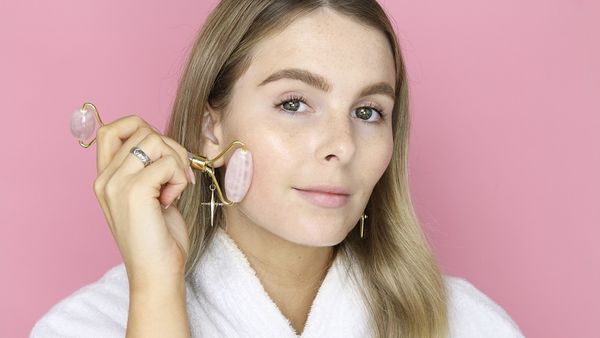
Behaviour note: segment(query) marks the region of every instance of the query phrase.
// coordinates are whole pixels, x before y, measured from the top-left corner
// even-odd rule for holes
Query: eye
[[[352,113],[352,117],[357,117],[365,122],[374,123],[382,122],[384,120],[385,114],[378,106],[372,103],[365,104],[367,105],[356,108]],[[306,99],[302,96],[295,95],[291,95],[275,104],[274,107],[279,108],[283,112],[291,114],[305,112],[307,109]]]
[[[375,105],[368,104],[368,105],[360,107],[354,110],[354,115],[360,119],[364,120],[366,122],[378,122],[384,120],[385,115],[382,110],[378,109]]]
[[[274,106],[279,108],[283,111],[292,114],[299,112],[302,112],[306,110],[306,105],[305,98],[301,96],[292,95],[292,96],[286,98],[281,101]],[[300,109],[304,106],[304,110]]]

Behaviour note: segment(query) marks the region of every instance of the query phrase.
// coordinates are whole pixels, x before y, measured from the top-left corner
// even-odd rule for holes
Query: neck
[[[328,271],[333,259],[333,247],[313,247],[299,244],[288,241],[251,222],[246,218],[232,210],[226,215],[227,223],[226,231],[240,249],[244,253],[266,292],[275,303],[284,316],[288,318],[297,332],[301,333],[308,315],[310,308],[320,286]]]
[[[332,261],[333,247],[315,247],[297,244],[282,238],[257,225],[237,221],[228,217],[226,232],[236,243],[239,248],[246,256],[250,264],[256,271],[262,282],[273,281],[284,287],[294,288],[316,282],[324,277]]]

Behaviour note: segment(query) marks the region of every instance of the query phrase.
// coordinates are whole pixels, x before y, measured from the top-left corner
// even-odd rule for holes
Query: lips
[[[298,188],[294,188],[303,198],[312,204],[320,207],[329,208],[338,208],[347,204],[350,198],[349,192],[345,188],[330,186],[317,186],[319,187]]]

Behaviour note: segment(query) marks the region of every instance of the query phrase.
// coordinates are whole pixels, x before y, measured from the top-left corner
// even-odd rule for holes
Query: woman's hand
[[[152,290],[181,284],[184,278],[185,264],[189,248],[188,231],[180,212],[170,204],[174,202],[189,183],[194,180],[187,154],[187,150],[175,141],[156,132],[154,128],[138,116],[127,116],[99,128],[97,132],[97,169],[98,175],[94,183],[94,190],[122,256],[128,275],[130,288]],[[134,146],[141,148],[153,162],[147,167],[129,151]]]

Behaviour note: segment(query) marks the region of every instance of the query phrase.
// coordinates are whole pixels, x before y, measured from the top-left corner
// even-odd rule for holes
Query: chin
[[[276,234],[286,240],[301,245],[319,247],[333,246],[338,244],[345,239],[351,229],[345,227],[340,225],[331,226],[331,225],[326,226],[311,224],[313,225],[292,225],[293,227],[278,230]]]

